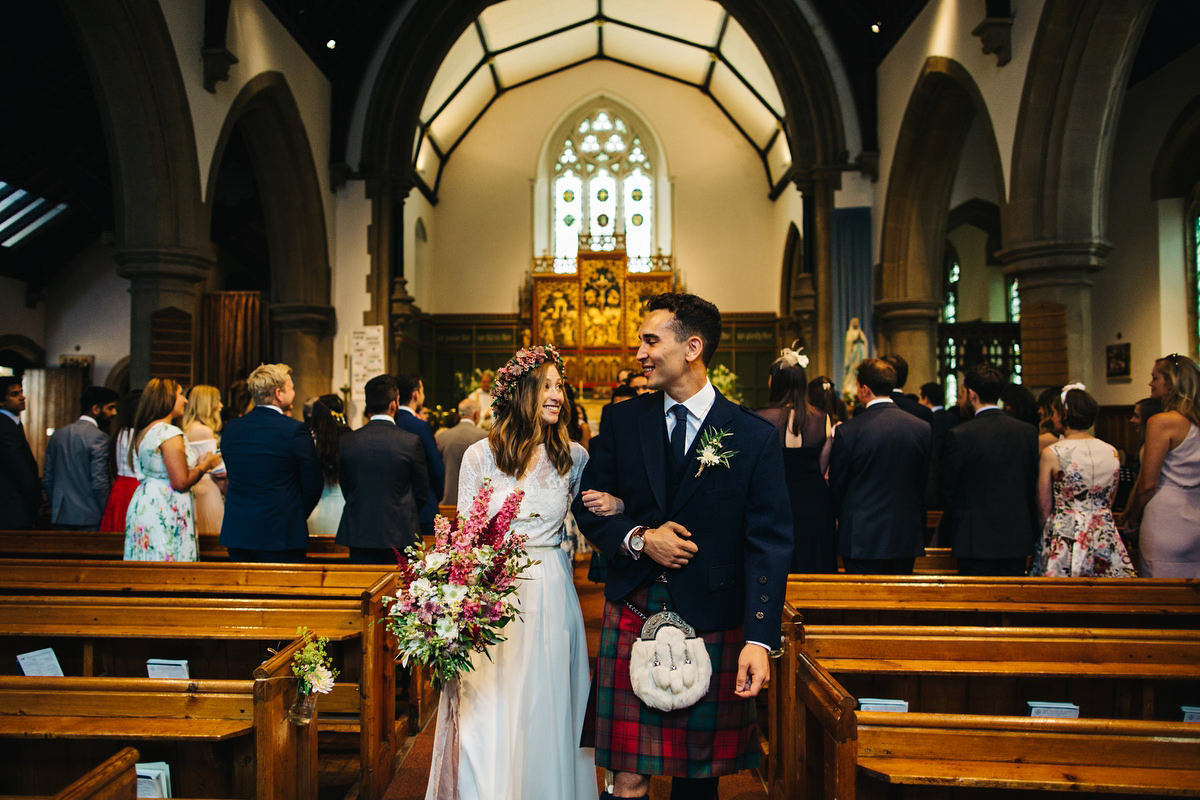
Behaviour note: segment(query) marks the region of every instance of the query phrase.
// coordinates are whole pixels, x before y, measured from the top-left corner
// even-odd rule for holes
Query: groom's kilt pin
[[[633,641],[639,637],[644,621],[623,603],[619,605],[606,601],[602,633],[598,652],[592,700],[597,710],[594,731],[584,731],[584,746],[595,744],[596,765],[615,771],[678,777],[701,778],[730,774],[756,766],[759,760],[755,702],[734,696],[739,654],[745,643],[741,629],[701,634],[714,668],[708,693],[692,707],[671,712],[661,712],[642,703],[633,692],[630,681],[629,660]],[[652,613],[671,607],[666,584],[657,583],[634,592],[627,600],[643,612]]]

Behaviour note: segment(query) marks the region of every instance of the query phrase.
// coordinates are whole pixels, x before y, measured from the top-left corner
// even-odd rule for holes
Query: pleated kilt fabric
[[[614,771],[687,778],[703,778],[731,774],[757,765],[759,756],[755,701],[738,698],[734,693],[740,652],[745,643],[742,628],[702,634],[714,669],[708,693],[692,707],[665,713],[644,705],[632,691],[628,663],[633,642],[639,637],[644,621],[625,605],[606,601],[591,702],[596,710],[583,734],[583,746],[594,746],[597,765]],[[657,582],[630,595],[629,602],[648,615],[671,607],[667,585]]]

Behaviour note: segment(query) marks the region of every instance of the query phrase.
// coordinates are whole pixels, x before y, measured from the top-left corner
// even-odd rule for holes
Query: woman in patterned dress
[[[1063,437],[1042,451],[1038,482],[1039,509],[1044,522],[1038,555],[1031,571],[1034,575],[1132,577],[1135,573],[1129,556],[1115,526],[1111,505],[1116,490],[1120,464],[1115,448],[1089,434],[1098,412],[1098,405],[1081,384],[1065,386],[1056,411],[1062,415]]]
[[[124,560],[171,561],[196,561],[198,556],[191,487],[221,462],[219,454],[207,453],[196,464],[185,446],[183,432],[175,423],[180,421],[187,401],[179,384],[172,380],[155,378],[149,381],[144,389],[135,414],[133,443],[130,457],[140,482],[130,502],[126,520]]]

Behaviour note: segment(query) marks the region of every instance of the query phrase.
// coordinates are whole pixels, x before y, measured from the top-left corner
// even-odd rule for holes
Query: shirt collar
[[[263,404],[255,407],[259,408],[265,408],[270,409],[282,415],[284,414],[283,410],[277,406],[270,404]]]
[[[1000,409],[998,405],[994,404],[987,404],[979,407],[975,412],[976,415],[985,411],[995,410],[999,411]]]
[[[416,411],[407,405],[398,405],[398,411],[405,411],[414,416],[416,416]]]
[[[16,424],[20,425],[21,421],[19,415],[9,411],[5,409],[0,409],[0,413],[4,414],[14,421]]]
[[[704,420],[715,401],[716,391],[710,381],[706,380],[705,385],[696,393],[682,403],[688,411],[690,417],[700,420]],[[663,397],[663,415],[671,415],[670,409],[677,403],[664,392]]]
[[[80,416],[79,421],[86,421],[90,423],[94,426],[98,428],[99,427],[97,422],[92,416],[84,414]]]
[[[877,397],[867,403],[866,408],[869,408],[875,405],[880,404],[895,404],[893,399],[890,397]]]
[[[390,416],[385,413],[381,414],[375,414],[370,417],[368,421],[385,421],[390,423],[395,424],[394,418]]]

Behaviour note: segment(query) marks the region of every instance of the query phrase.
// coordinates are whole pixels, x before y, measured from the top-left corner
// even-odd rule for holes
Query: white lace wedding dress
[[[465,453],[460,472],[458,511],[465,516],[484,479],[490,479],[494,490],[489,510],[494,515],[508,495],[519,487],[525,494],[512,530],[527,534],[529,555],[541,562],[529,568],[517,591],[522,615],[504,628],[507,640],[493,647],[489,655],[474,654],[473,669],[443,687],[426,800],[590,800],[598,795],[593,749],[578,747],[589,693],[588,655],[583,621],[568,553],[561,548],[565,521],[588,455],[576,442],[571,445],[573,465],[567,476],[559,475],[540,446],[525,477],[518,481],[500,472],[486,438],[472,445]]]

